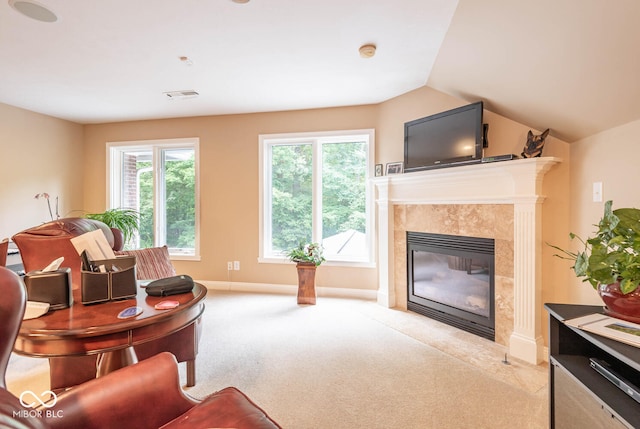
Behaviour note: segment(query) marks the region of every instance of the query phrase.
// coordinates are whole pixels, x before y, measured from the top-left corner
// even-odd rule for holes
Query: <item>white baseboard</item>
[[[240,282],[217,281],[195,280],[200,284],[204,285],[207,289],[240,292],[269,293],[297,296],[297,285],[288,285]],[[316,287],[317,297],[336,297],[369,300],[375,301],[377,298],[377,290],[342,288]]]

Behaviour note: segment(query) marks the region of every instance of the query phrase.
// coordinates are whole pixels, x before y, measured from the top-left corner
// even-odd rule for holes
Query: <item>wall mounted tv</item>
[[[482,160],[483,140],[483,103],[480,101],[475,103],[405,123],[404,128],[404,170],[407,172],[479,162]]]

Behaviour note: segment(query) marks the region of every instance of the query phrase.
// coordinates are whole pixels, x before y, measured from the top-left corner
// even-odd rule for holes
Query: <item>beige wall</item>
[[[567,200],[570,208],[569,230],[584,238],[590,236],[595,229],[594,225],[598,223],[602,215],[604,201],[613,200],[613,208],[630,207],[640,208],[640,194],[637,189],[640,182],[640,171],[635,164],[640,155],[640,146],[637,139],[640,134],[640,120],[606,131],[571,144],[571,192]],[[602,303],[596,293],[588,283],[583,283],[569,271],[568,275],[553,280],[555,289],[562,291],[561,302],[601,305]],[[592,202],[592,186],[594,182],[603,182],[603,202]],[[559,238],[560,247],[581,250],[581,246],[576,242],[570,242],[567,234]],[[571,263],[554,258],[553,264],[567,267]]]
[[[86,184],[84,198],[86,205],[93,210],[102,210],[106,203],[105,160],[105,142],[185,137],[198,137],[200,141],[201,209],[201,261],[175,261],[177,271],[187,273],[200,280],[227,281],[227,261],[240,261],[241,271],[231,271],[232,282],[269,283],[293,285],[297,283],[297,274],[292,264],[258,264],[259,219],[258,214],[259,195],[258,182],[258,134],[376,128],[377,106],[354,107],[300,111],[190,118],[94,125],[86,126],[85,146],[86,150],[84,175]],[[370,289],[376,289],[376,270],[372,268],[348,268],[324,264],[318,272],[316,281],[319,286]]]
[[[55,217],[55,197],[59,197],[59,211],[61,216],[69,215],[73,210],[83,210],[83,179],[80,167],[83,157],[83,126],[0,103],[0,179],[2,183],[0,187],[0,239],[11,236],[19,231],[50,220],[46,200],[35,200],[34,195],[45,192],[50,194],[52,208]]]

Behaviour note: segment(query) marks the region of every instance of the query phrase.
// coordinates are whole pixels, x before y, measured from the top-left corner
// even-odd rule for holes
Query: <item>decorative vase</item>
[[[316,305],[316,300],[315,279],[316,265],[313,263],[298,262],[296,266],[298,274],[298,285],[297,304],[307,304]]]
[[[623,294],[620,289],[620,282],[610,284],[600,284],[597,289],[599,295],[605,304],[605,313],[611,316],[636,323],[640,323],[640,287],[627,294]]]

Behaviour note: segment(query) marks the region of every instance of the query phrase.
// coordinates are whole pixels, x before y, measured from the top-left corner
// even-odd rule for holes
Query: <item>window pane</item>
[[[324,254],[328,261],[371,263],[373,258],[371,230],[372,225],[370,191],[367,181],[373,152],[373,130],[355,130],[346,132],[298,133],[260,136],[262,172],[260,197],[262,216],[260,247],[260,259],[281,258],[283,253],[303,242],[321,242],[324,247]]]
[[[195,251],[195,227],[196,223],[195,214],[196,207],[195,194],[195,162],[194,149],[171,149],[163,151],[164,169],[165,232],[166,242],[171,254],[180,254],[193,255]]]
[[[196,236],[197,230],[196,160],[197,148],[195,144],[179,141],[174,145],[158,141],[127,146],[115,146],[110,148],[111,158],[113,164],[110,180],[112,185],[110,203],[112,207],[132,208],[140,213],[139,233],[125,248],[143,248],[167,245],[171,255],[196,256],[198,240]]]
[[[344,143],[326,143],[322,145],[322,242],[326,256],[367,258],[366,221],[366,196],[367,146],[365,142],[346,142]]]
[[[299,144],[295,145],[271,145],[271,253],[278,253],[286,251],[295,246],[301,241],[311,241],[312,231],[312,144]]]
[[[153,178],[153,169],[151,161],[145,161],[143,162],[138,162],[138,182],[139,204],[137,208],[140,214],[139,242],[136,247],[141,248],[154,247],[154,223]]]
[[[122,174],[121,181],[120,200],[116,207],[137,210],[140,214],[140,225],[138,237],[134,237],[132,242],[125,243],[125,248],[129,249],[143,247],[148,247],[149,243],[153,244],[153,181],[152,154],[152,150],[122,150],[120,158],[122,163],[121,168]]]

